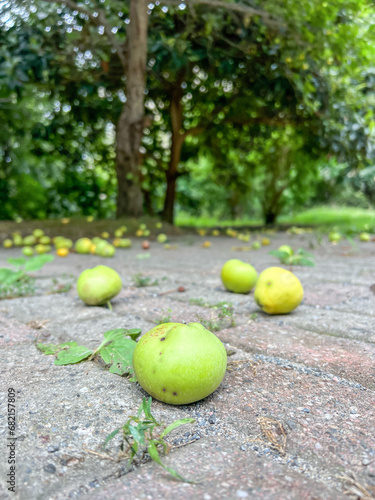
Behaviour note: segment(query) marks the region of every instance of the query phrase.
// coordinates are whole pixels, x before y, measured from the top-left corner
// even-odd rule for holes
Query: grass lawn
[[[289,225],[318,226],[324,229],[329,229],[336,226],[343,231],[356,231],[371,230],[375,231],[375,209],[363,209],[348,207],[326,207],[322,206],[302,211],[298,214],[289,216],[285,215],[279,217],[277,223],[281,225]],[[194,217],[181,214],[176,217],[176,225],[186,227],[225,227],[248,226],[262,226],[263,222],[261,219],[254,219],[220,220],[216,218],[202,217]]]

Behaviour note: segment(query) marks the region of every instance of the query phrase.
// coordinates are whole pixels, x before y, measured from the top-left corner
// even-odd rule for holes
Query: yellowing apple
[[[88,305],[95,306],[102,305],[108,302],[119,293],[122,287],[122,282],[120,277],[116,271],[106,266],[99,265],[91,269],[88,269],[82,272],[77,281],[77,291],[79,296],[84,303]]]
[[[92,244],[91,240],[88,238],[81,238],[77,240],[75,244],[75,249],[77,253],[82,254],[86,254],[90,253],[90,249]]]
[[[215,335],[206,329],[199,323],[191,323],[187,325],[178,323],[165,323],[157,326],[148,332],[139,340],[133,355],[133,365],[137,380],[143,388],[147,392],[153,397],[163,402],[176,405],[187,404],[203,399],[216,390],[220,384],[225,374],[227,362],[227,355],[223,344]]]
[[[221,279],[225,288],[230,291],[236,293],[249,293],[256,283],[257,277],[257,272],[253,266],[238,259],[229,259],[224,265],[221,271]]]

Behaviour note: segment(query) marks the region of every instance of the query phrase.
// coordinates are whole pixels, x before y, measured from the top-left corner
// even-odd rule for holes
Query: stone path
[[[148,260],[136,257],[145,254],[138,241],[131,250],[119,250],[112,261],[93,256],[70,255],[67,259],[57,259],[38,273],[39,295],[0,301],[1,440],[0,465],[0,498],[39,499],[109,498],[156,499],[173,498],[226,499],[249,498],[276,499],[347,499],[355,487],[343,478],[354,475],[358,484],[367,491],[350,497],[367,499],[375,495],[375,292],[370,287],[375,284],[375,243],[363,243],[354,248],[347,244],[332,246],[326,243],[314,249],[316,268],[294,268],[305,289],[304,303],[288,316],[267,316],[258,310],[252,297],[227,293],[220,284],[220,268],[228,258],[240,258],[249,261],[260,271],[278,262],[267,252],[283,243],[308,249],[316,243],[313,235],[293,236],[279,234],[272,237],[272,246],[248,253],[231,250],[236,241],[222,237],[212,238],[212,248],[201,248],[202,238],[191,236],[175,238],[179,250],[166,251],[160,244],[152,243]],[[174,447],[164,462],[197,483],[180,483],[151,461],[135,468],[106,458],[101,448],[105,437],[137,410],[145,393],[138,385],[110,373],[97,363],[89,362],[64,367],[54,366],[53,357],[41,354],[33,345],[36,333],[44,343],[75,340],[91,347],[97,346],[104,331],[118,327],[151,329],[162,317],[174,321],[207,321],[221,329],[215,332],[231,353],[229,368],[220,389],[204,400],[193,405],[172,407],[153,400],[152,409],[156,417],[167,423],[192,415],[197,423],[174,430],[169,440]],[[100,263],[110,265],[120,273],[124,282],[123,292],[113,301],[113,310],[83,306],[74,289],[62,294],[50,294],[56,276],[62,284],[77,277],[82,270]],[[16,473],[17,495],[7,491],[6,481],[9,468],[5,456],[7,431],[5,402],[8,387],[15,388],[17,414]],[[230,326],[230,319],[217,320],[217,310],[206,307],[223,301],[233,303],[235,326]],[[159,281],[158,285],[140,288],[133,287],[131,276],[140,272]],[[6,258],[20,254],[17,250],[0,250],[0,267],[6,264]],[[286,433],[285,453],[275,448],[270,440],[274,435],[280,443]],[[109,455],[116,457],[119,443],[114,440],[108,448]],[[43,329],[35,331],[33,322],[45,322]],[[267,424],[272,425],[271,438],[263,432]],[[186,291],[161,294],[175,289],[184,286]]]

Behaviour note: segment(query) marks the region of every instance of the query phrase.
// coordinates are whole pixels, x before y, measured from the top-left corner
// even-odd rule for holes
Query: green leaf
[[[290,255],[286,252],[277,250],[273,250],[269,252],[269,255],[272,255],[282,260],[283,260],[289,256]]]
[[[8,285],[12,284],[16,282],[24,275],[24,271],[14,271],[10,269],[6,268],[0,268],[0,283],[4,285]]]
[[[305,258],[301,258],[299,261],[299,265],[304,266],[310,267],[314,267],[315,265],[313,261],[309,259]]]
[[[54,260],[54,256],[52,255],[41,255],[30,258],[27,262],[24,267],[25,272],[36,271],[43,267],[45,264]]]
[[[22,257],[18,258],[8,258],[7,261],[9,264],[14,266],[17,267],[23,266],[27,261],[27,259]]]
[[[140,444],[145,444],[145,440],[144,431],[143,427],[139,425],[138,426],[134,426],[130,425],[129,427],[129,431],[131,435],[136,442]]]
[[[126,330],[122,328],[118,328],[120,329],[116,329],[108,331],[103,334],[104,338],[104,340],[95,351],[95,353],[99,353],[103,347],[107,345],[115,340],[122,339],[124,338],[124,333]]]
[[[126,334],[133,340],[136,341],[139,337],[141,334],[142,330],[140,329],[128,329],[130,330],[126,330]]]
[[[119,338],[114,340],[108,345],[101,348],[100,355],[106,364],[111,364],[109,371],[119,375],[123,375],[126,373],[133,373],[132,362],[133,353],[136,346],[136,342],[128,338]]]
[[[140,410],[142,409],[147,419],[157,424],[159,424],[158,423],[154,416],[152,415],[151,410],[152,399],[150,396],[146,401],[146,398],[144,396]]]
[[[161,433],[160,438],[162,438],[164,437],[173,430],[179,426],[182,425],[195,422],[195,419],[191,418],[186,418],[175,421],[171,424]]]
[[[71,346],[76,345],[76,342],[66,342],[68,343],[54,344],[48,344],[37,343],[37,348],[42,352],[47,355],[50,355],[55,354],[59,352],[64,349],[68,348]]]
[[[54,364],[59,366],[64,365],[77,363],[89,357],[93,352],[93,351],[84,346],[81,346],[74,342],[68,347],[60,351],[59,352],[55,361]]]
[[[181,481],[189,483],[193,483],[193,481],[190,481],[184,478],[178,473],[173,469],[165,465],[161,460],[154,440],[149,441],[148,449],[148,453],[149,453],[152,460],[153,460],[161,466],[171,474],[172,476]]]
[[[116,430],[111,432],[106,438],[103,444],[103,448],[105,448],[106,444],[111,440],[119,433],[121,429],[116,429]]]

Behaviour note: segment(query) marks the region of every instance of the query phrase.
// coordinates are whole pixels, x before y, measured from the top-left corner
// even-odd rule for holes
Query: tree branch
[[[243,3],[229,3],[224,0],[162,0],[162,3],[168,5],[178,5],[184,2],[187,6],[194,7],[192,6],[205,5],[213,9],[221,8],[229,11],[236,12],[253,17],[260,16],[267,26],[282,27],[286,28],[285,24],[272,18],[272,16],[267,12],[263,10],[259,10],[249,6]]]
[[[52,4],[56,3],[69,8],[77,11],[87,16],[92,23],[97,26],[104,26],[104,32],[106,35],[111,46],[115,49],[125,71],[127,64],[127,59],[125,54],[123,45],[119,43],[116,37],[112,31],[112,27],[106,18],[104,12],[100,9],[96,9],[99,15],[95,16],[91,12],[72,0],[42,0]]]

